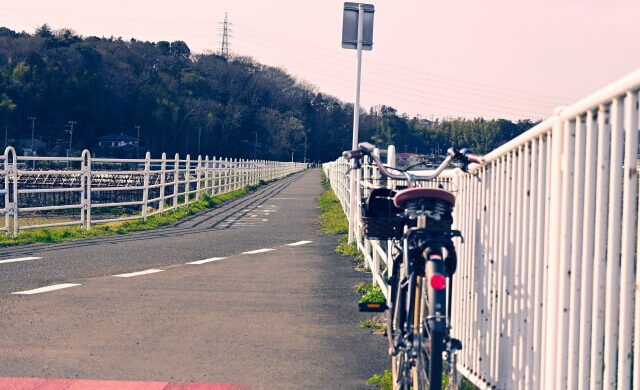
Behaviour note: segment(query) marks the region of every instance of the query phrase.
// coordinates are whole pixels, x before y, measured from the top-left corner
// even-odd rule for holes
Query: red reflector
[[[437,290],[441,290],[445,288],[446,286],[446,278],[441,274],[436,274],[431,277],[430,282],[431,286],[435,289]]]

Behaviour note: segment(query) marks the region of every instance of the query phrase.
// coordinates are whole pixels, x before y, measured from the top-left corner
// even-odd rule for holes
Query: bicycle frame
[[[395,257],[392,265],[391,293],[388,300],[387,333],[392,361],[392,373],[394,389],[419,390],[427,388],[437,390],[441,388],[443,352],[447,352],[447,362],[457,376],[451,362],[455,360],[455,351],[462,348],[460,341],[450,338],[450,327],[452,276],[455,271],[456,256],[452,238],[461,236],[460,232],[450,228],[452,201],[437,203],[420,203],[420,199],[432,198],[404,198],[404,233],[401,239],[402,247],[394,246],[402,255],[402,263],[398,264],[399,257]],[[357,160],[354,169],[360,169],[362,156],[368,155],[384,176],[392,179],[407,180],[408,187],[414,187],[417,180],[434,180],[456,159],[461,161],[463,170],[470,163],[482,163],[482,157],[470,153],[467,149],[457,150],[450,148],[445,159],[432,174],[418,176],[408,172],[393,173],[388,170],[373,153],[373,144],[361,143],[358,150],[344,152],[343,157]],[[450,216],[432,226],[427,227],[427,215],[431,215],[432,209],[438,210],[440,216]],[[416,227],[411,227],[408,221],[416,220]]]

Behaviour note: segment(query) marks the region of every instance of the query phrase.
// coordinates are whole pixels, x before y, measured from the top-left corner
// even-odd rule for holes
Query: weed
[[[386,322],[383,316],[375,316],[370,319],[366,319],[360,322],[360,328],[364,328],[368,329],[372,331],[372,333],[379,334],[384,334],[386,331]]]
[[[336,248],[335,251],[345,256],[351,257],[355,264],[354,266],[356,270],[361,271],[366,271],[366,265],[364,259],[364,255],[358,250],[357,244],[353,243],[349,244],[347,235],[343,235],[339,240],[339,244]]]
[[[366,383],[369,389],[374,390],[392,390],[392,378],[390,370],[385,370],[383,376],[375,374],[368,379]]]
[[[386,302],[386,299],[380,287],[376,285],[371,285],[369,284],[364,287],[365,292],[359,301],[359,303],[368,302]]]
[[[321,180],[321,184],[325,190],[331,189],[331,187],[330,182],[323,169],[321,169],[321,175],[322,179]]]

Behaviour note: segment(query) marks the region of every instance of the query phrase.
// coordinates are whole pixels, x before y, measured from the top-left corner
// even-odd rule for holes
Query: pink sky
[[[569,104],[640,67],[640,1],[445,1],[371,1],[376,7],[373,50],[363,55],[362,105],[366,107],[379,104],[391,105],[411,115],[507,117],[511,119],[548,117],[555,106]],[[108,2],[24,0],[0,5],[0,25],[29,32],[46,22],[54,29],[68,27],[83,35],[112,36],[145,40],[185,40],[194,52],[218,49],[218,28],[227,10],[234,29],[231,45],[231,52],[252,56],[264,63],[283,67],[293,74],[346,101],[353,101],[355,73],[355,51],[340,49],[343,1],[329,0],[233,1],[229,0],[199,1],[134,1],[112,0]]]

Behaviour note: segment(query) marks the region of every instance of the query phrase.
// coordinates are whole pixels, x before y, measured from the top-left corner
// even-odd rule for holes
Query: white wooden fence
[[[457,196],[454,227],[462,231],[466,243],[457,245],[459,261],[453,287],[452,332],[464,342],[457,369],[480,388],[521,389],[640,389],[640,267],[638,203],[638,153],[640,69],[569,107],[557,109],[553,116],[487,155],[483,166],[472,166],[469,174],[449,170],[443,176]],[[389,272],[389,244],[364,239],[358,228],[357,240],[377,283],[386,288],[380,273]],[[340,159],[323,166],[348,215],[348,184],[345,161]],[[359,192],[364,196],[368,188],[378,185],[375,169],[368,166],[360,180]]]
[[[11,236],[17,237],[19,230],[70,225],[78,225],[90,230],[92,224],[146,218],[151,215],[165,212],[197,201],[202,193],[213,195],[225,193],[264,181],[280,178],[304,169],[307,165],[301,163],[202,157],[192,160],[188,154],[184,160],[177,153],[173,159],[168,159],[164,153],[160,159],[151,159],[149,153],[142,159],[93,158],[88,150],[83,150],[81,157],[51,157],[17,156],[13,147],[7,147],[0,159],[0,214],[2,222],[0,230]],[[20,219],[25,213],[61,211],[66,209],[64,222],[48,221],[31,224]],[[66,199],[52,204],[25,205],[25,197],[39,195],[66,195]],[[106,218],[99,219],[101,209],[126,207],[135,211],[121,215],[110,215]],[[129,193],[129,199],[119,199],[118,194]],[[100,198],[109,198],[106,202]]]

